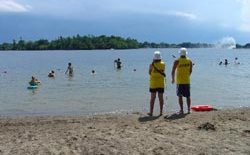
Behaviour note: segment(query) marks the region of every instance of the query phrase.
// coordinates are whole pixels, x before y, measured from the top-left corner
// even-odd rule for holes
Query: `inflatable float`
[[[27,89],[37,89],[39,87],[36,85],[32,86],[28,86]]]
[[[190,108],[194,111],[210,111],[214,109],[212,106],[208,105],[195,105],[197,106],[193,106]]]

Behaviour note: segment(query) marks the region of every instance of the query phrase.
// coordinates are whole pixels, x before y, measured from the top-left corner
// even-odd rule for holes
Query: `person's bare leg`
[[[179,113],[182,114],[183,114],[183,101],[182,96],[178,96],[180,109]]]
[[[163,108],[164,102],[163,93],[158,93],[159,102],[160,106],[160,115],[164,114],[163,113]]]
[[[147,114],[150,116],[154,115],[153,114],[154,105],[156,96],[156,93],[151,93],[150,106],[150,112]]]
[[[187,104],[188,114],[190,113],[191,102],[191,98],[190,97],[186,97],[188,98],[185,100],[187,100]]]

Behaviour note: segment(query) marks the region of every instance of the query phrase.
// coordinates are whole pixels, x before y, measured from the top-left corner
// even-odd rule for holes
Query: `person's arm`
[[[164,67],[162,71],[162,73],[164,73],[166,75],[165,71],[166,69],[165,70],[166,66],[164,64]]]
[[[190,76],[192,72],[193,65],[192,61],[190,61]]]
[[[114,68],[116,68],[117,64],[117,60],[114,60]]]
[[[177,67],[178,63],[178,61],[176,59],[173,65],[172,70],[171,76],[172,74],[172,83],[175,83],[175,71]]]
[[[65,73],[66,75],[67,73],[69,70],[69,69],[68,67]]]
[[[152,69],[152,68],[153,67],[151,63],[149,66],[149,75],[151,75]]]

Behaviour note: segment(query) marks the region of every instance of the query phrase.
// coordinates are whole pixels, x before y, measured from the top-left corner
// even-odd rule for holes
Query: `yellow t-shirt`
[[[157,71],[156,70],[152,65],[152,70],[150,76],[150,88],[164,88],[164,76]],[[158,61],[160,62],[154,62],[154,66],[159,70],[163,72],[165,71],[165,63],[162,61]]]
[[[192,64],[191,65],[191,60],[188,58],[187,57],[183,58],[182,57],[177,60],[178,62],[176,76],[176,83],[179,84],[190,84],[190,68]]]

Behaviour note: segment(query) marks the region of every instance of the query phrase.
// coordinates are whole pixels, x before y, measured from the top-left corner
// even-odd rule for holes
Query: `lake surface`
[[[148,71],[149,64],[152,62],[153,52],[157,49],[139,49],[135,50],[102,50],[80,51],[0,51],[0,116],[35,115],[81,115],[111,113],[122,113],[139,111],[142,112],[147,112],[149,108],[150,93],[148,91],[149,78]],[[217,108],[222,108],[249,107],[250,95],[250,50],[206,49],[188,49],[188,56],[192,59],[195,64],[191,78],[191,91],[192,105],[203,104],[209,104]],[[178,49],[160,49],[163,59],[166,63],[167,67],[167,89],[165,95],[167,98],[164,110],[167,112],[178,111],[178,104],[176,94],[175,85],[171,85],[171,70],[174,59],[172,55],[178,56]],[[42,83],[37,90],[28,90],[27,87],[32,75],[35,75]],[[74,77],[69,77],[64,74],[66,70],[68,62],[72,63],[74,70]],[[119,57],[123,64],[122,70],[118,71],[114,68],[114,60]],[[49,70],[55,70],[56,74],[56,78],[52,79],[47,77]],[[223,61],[228,58],[230,64],[228,66],[218,65],[219,61]],[[239,58],[240,65],[233,64],[235,56]],[[157,115],[159,105],[157,100],[155,106],[155,112]],[[90,74],[92,70],[96,71],[95,75]]]

